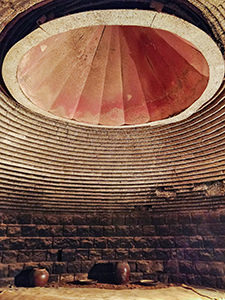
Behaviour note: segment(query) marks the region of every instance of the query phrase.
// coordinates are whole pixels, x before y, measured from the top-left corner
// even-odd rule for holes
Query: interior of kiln
[[[105,130],[72,125],[61,121],[57,122],[26,109],[11,98],[2,83],[2,89],[0,106],[1,112],[1,208],[0,245],[1,249],[0,280],[1,285],[13,284],[15,275],[24,268],[31,266],[47,267],[51,275],[49,280],[56,281],[63,274],[87,273],[97,263],[114,262],[125,260],[130,264],[132,281],[148,278],[170,283],[208,286],[215,288],[224,288],[225,283],[224,272],[224,224],[225,220],[224,199],[224,97],[222,92],[190,118],[180,123],[160,128],[149,128]],[[220,13],[214,15],[215,5],[212,1],[201,1],[198,7],[193,8],[189,2],[178,1],[164,5],[167,11],[186,8],[182,13],[194,21],[198,11],[205,22],[196,21],[215,39],[222,50],[223,46],[222,31],[223,14],[222,1],[218,1],[216,6]],[[35,23],[40,17],[53,11],[57,14],[64,4],[51,2],[37,5],[36,10],[30,9]],[[27,1],[17,1],[9,6],[6,0],[1,7],[3,19],[10,20],[12,14],[28,8]],[[12,41],[4,32],[1,56]],[[19,26],[6,29],[10,32],[24,28],[23,20],[18,18]],[[147,2],[133,2],[123,4],[146,8]],[[26,22],[32,27],[32,20],[25,14]],[[90,9],[93,3],[84,2]]]

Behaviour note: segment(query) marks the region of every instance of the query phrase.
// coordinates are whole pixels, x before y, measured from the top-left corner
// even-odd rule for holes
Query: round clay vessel
[[[126,262],[120,262],[118,263],[117,263],[115,272],[116,282],[118,284],[125,284],[129,282],[130,272],[130,267],[128,263]]]
[[[33,278],[34,286],[37,287],[44,287],[47,283],[49,278],[49,274],[47,270],[43,268],[44,269],[35,268],[33,271]]]

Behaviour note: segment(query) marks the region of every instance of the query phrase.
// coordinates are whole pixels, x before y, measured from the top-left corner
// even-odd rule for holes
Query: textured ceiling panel
[[[192,104],[200,97],[208,84],[209,74],[209,69],[206,59],[196,48],[187,41],[174,34],[164,30],[137,26],[102,26],[95,26],[75,29],[54,35],[31,48],[22,58],[19,64],[17,75],[20,87],[28,98],[38,106],[45,110],[57,115],[82,122],[93,124],[109,125],[140,124],[167,118],[184,110]],[[27,42],[25,37],[23,43]]]
[[[19,104],[5,92],[1,92],[0,101],[0,206],[3,208],[51,210],[116,210],[146,208],[157,211],[196,208],[209,208],[223,206],[225,201],[225,107],[224,86],[222,86],[218,94],[188,119],[173,124],[154,127],[145,126],[134,128],[98,128],[73,124],[67,122],[52,119],[31,111]],[[212,1],[190,1],[196,4],[199,10],[208,9],[208,14],[204,18],[209,20],[209,26],[213,26],[212,31],[221,44],[224,38],[221,32],[224,19],[223,1]],[[12,9],[18,13],[28,6],[28,1],[16,1],[11,7],[7,7],[7,1],[3,1],[4,5],[0,7],[1,22],[9,21]],[[51,4],[60,3],[60,1],[45,1]],[[3,39],[4,46],[7,41]],[[211,22],[214,17],[215,23]]]

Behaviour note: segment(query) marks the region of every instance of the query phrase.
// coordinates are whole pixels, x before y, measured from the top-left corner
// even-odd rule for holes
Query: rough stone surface
[[[128,261],[131,267],[131,280],[135,281],[145,278],[153,278],[165,282],[176,282],[225,288],[225,266],[224,262],[225,252],[225,237],[219,229],[215,231],[215,227],[221,228],[225,226],[224,210],[188,212],[180,217],[180,213],[167,213],[157,218],[149,212],[149,219],[156,218],[152,225],[142,225],[141,236],[138,224],[135,231],[134,220],[129,221],[129,213],[121,213],[119,225],[113,213],[108,216],[108,221],[101,221],[101,214],[98,215],[98,220],[89,213],[88,217],[89,223],[85,226],[83,221],[87,216],[84,212],[76,217],[76,225],[68,225],[67,215],[44,213],[42,225],[40,225],[40,220],[35,213],[30,213],[29,224],[20,223],[20,219],[14,218],[12,224],[8,223],[10,219],[5,211],[5,220],[8,220],[5,226],[5,236],[1,238],[0,265],[0,278],[5,282],[25,268],[38,265],[47,268],[52,276],[66,274],[88,273],[92,267],[117,262],[123,260]],[[206,220],[205,215],[210,223],[196,223],[197,218]],[[171,230],[171,226],[182,227],[182,231]],[[201,229],[196,236],[196,230],[200,225]],[[98,233],[103,233],[107,227],[107,236]],[[49,220],[54,220],[55,225],[49,224]],[[174,219],[178,220],[176,225],[172,224]],[[90,229],[99,227],[95,232]],[[142,216],[137,214],[137,221]],[[166,236],[165,231],[171,234]],[[22,235],[23,229],[26,234]],[[79,219],[81,224],[77,223]]]

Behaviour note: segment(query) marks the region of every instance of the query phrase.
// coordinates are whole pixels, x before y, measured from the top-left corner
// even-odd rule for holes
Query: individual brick
[[[7,236],[12,237],[17,237],[21,235],[21,226],[13,225],[9,225],[7,228]]]
[[[116,232],[117,236],[121,237],[126,236],[130,236],[130,227],[128,226],[120,226],[120,225],[116,227]]]
[[[59,236],[63,236],[63,226],[61,225],[38,225],[36,226],[37,234],[38,236],[43,237],[50,237],[55,236],[55,237]]]
[[[32,261],[37,262],[41,262],[46,261],[47,257],[47,251],[45,250],[38,250],[36,251],[37,250],[33,251],[32,260]]]
[[[59,282],[60,278],[60,275],[56,274],[50,274],[49,277],[48,281],[49,283],[53,282],[54,283]]]
[[[195,268],[192,262],[188,261],[179,261],[179,269],[180,273],[191,274],[195,273]]]
[[[175,241],[176,247],[181,248],[190,248],[190,238],[185,236],[179,236],[175,238]]]
[[[26,226],[21,226],[21,235],[25,237],[34,237],[38,236],[38,234],[36,226],[32,225],[28,225]]]
[[[137,282],[141,280],[142,278],[143,280],[143,273],[139,272],[132,272],[130,275],[130,282]]]
[[[125,249],[129,248],[133,248],[135,244],[134,245],[134,241],[133,238],[121,238],[120,243],[120,247],[123,248],[127,248]]]
[[[152,262],[150,261],[146,261],[142,260],[144,261],[138,261],[137,264],[137,271],[140,272],[147,274],[155,272],[152,269]]]
[[[138,225],[138,215],[134,213],[132,213],[127,215],[126,214],[125,223],[127,225]]]
[[[72,237],[76,237],[77,235],[77,226],[75,225],[65,225],[64,228],[63,235],[65,236]]]
[[[102,250],[98,249],[100,250],[90,250],[89,253],[89,260],[94,261],[101,260],[102,258]]]
[[[53,265],[53,273],[56,274],[60,274],[67,273],[67,263],[65,262],[55,262]]]
[[[6,251],[8,252],[3,252],[2,257],[2,263],[8,264],[11,263],[16,263],[17,261],[18,252],[16,251]]]
[[[137,248],[148,248],[149,245],[148,240],[147,238],[140,237],[136,237],[133,239],[134,247]]]
[[[3,214],[2,219],[3,219],[3,223],[6,224],[16,224],[17,222],[17,215],[14,211],[13,213],[9,213]]]
[[[102,226],[90,226],[89,231],[89,235],[93,237],[98,237],[103,236],[103,231],[104,227]],[[87,234],[86,236],[88,236]]]
[[[137,260],[143,259],[144,257],[143,258],[143,253],[142,249],[137,249],[133,248],[128,250],[130,251],[128,252],[129,254],[128,259]]]
[[[105,238],[98,238],[94,239],[94,247],[96,248],[105,249],[107,246],[107,239]]]
[[[203,244],[204,248],[216,248],[217,246],[217,239],[216,237],[208,236],[204,236],[203,239]]]
[[[81,213],[82,214],[74,214],[73,217],[73,224],[76,225],[85,225],[87,224],[86,215]]]
[[[174,248],[175,246],[175,242],[173,237],[167,237],[169,238],[163,237],[160,239],[159,240],[159,244],[161,248]]]
[[[30,249],[47,249],[52,248],[52,238],[27,238],[24,240],[25,244],[25,248]]]
[[[80,247],[83,248],[93,248],[94,243],[94,239],[80,239]]]
[[[166,222],[165,215],[163,214],[157,214],[156,216],[156,214],[152,216],[152,224],[157,225],[162,225],[166,224]]]
[[[135,226],[136,225],[130,225],[129,228],[129,233],[130,233],[129,235],[133,237],[137,236],[137,237],[139,236],[143,236],[143,226],[139,225]]]
[[[198,253],[199,260],[204,261],[210,261],[214,259],[213,257],[214,255],[213,249],[201,249],[203,250],[199,250]],[[216,256],[215,257],[216,259]]]
[[[27,262],[32,261],[32,254],[33,254],[31,250],[30,251],[28,250],[26,251],[18,251],[18,259],[17,257],[18,262]]]
[[[89,213],[91,214],[87,214],[86,217],[86,224],[90,225],[91,227],[91,225],[96,226],[94,225],[99,225],[99,214],[93,213]]]
[[[121,260],[127,260],[128,258],[128,250],[122,249],[116,249],[115,251],[115,255],[116,259]]]
[[[47,225],[48,223],[47,219],[47,215],[42,213],[43,214],[38,213],[34,213],[33,216],[33,224],[40,225]]]
[[[75,259],[76,261],[81,260],[81,261],[84,260],[88,260],[89,256],[89,250],[87,249],[77,249]]]
[[[122,213],[114,213],[112,217],[112,224],[116,226],[117,225],[125,225],[125,215]]]
[[[0,225],[0,237],[2,237],[6,236],[6,232],[7,228],[6,225]]]
[[[189,236],[193,236],[197,235],[197,229],[196,225],[190,224],[186,225],[183,225],[183,234]]]
[[[46,224],[53,225],[57,225],[61,224],[61,215],[53,214],[46,214],[45,216]]]
[[[208,249],[212,255],[211,256],[211,260],[216,261],[220,261],[224,262],[225,254],[225,249],[214,249],[214,252],[212,249]]]
[[[58,260],[58,256],[59,250],[55,249],[48,249],[47,252],[47,261],[52,261],[54,262]]]
[[[168,225],[157,225],[156,228],[156,234],[160,236],[169,236],[170,234],[170,229]]]
[[[65,237],[58,237],[54,238],[53,248],[67,249],[65,248],[70,249],[75,249],[80,246],[79,238]]]
[[[183,229],[182,225],[178,224],[174,225],[170,225],[170,235],[173,236],[178,236],[183,235]]]
[[[147,225],[149,226],[143,226],[143,235],[146,236],[154,236],[156,234],[155,230],[155,226],[151,225]]]
[[[115,250],[113,249],[103,249],[102,252],[102,259],[109,260],[114,260],[115,258]]]
[[[173,260],[169,260],[165,262],[164,267],[165,272],[173,274],[175,273],[176,275],[179,271],[179,267],[178,260],[174,259]]]
[[[170,257],[170,252],[168,250],[164,249],[158,249],[154,250],[155,252],[155,256],[157,260],[168,260]]]
[[[116,238],[117,237],[113,238],[108,238],[107,240],[107,244],[108,248],[112,248],[115,249],[120,247],[120,238]]]
[[[73,249],[63,249],[62,252],[62,261],[68,261],[66,262],[74,261],[76,256],[76,251]]]
[[[84,236],[88,237],[89,236],[89,232],[90,228],[89,226],[78,226],[77,231],[77,235],[83,237]]]
[[[112,214],[108,213],[100,213],[99,216],[99,225],[103,225],[104,226],[108,225],[112,225]]]
[[[202,262],[198,261],[200,262],[195,262],[195,268],[198,274],[203,275],[208,275],[209,273],[209,267],[208,262]]]
[[[103,235],[107,237],[115,236],[117,235],[116,232],[116,226],[112,225],[110,226],[104,226],[103,231]]]
[[[78,273],[81,273],[81,261],[72,261],[74,262],[70,261],[72,262],[68,262],[67,268],[67,272],[70,273],[74,274]]]
[[[73,223],[73,215],[69,214],[63,214],[65,215],[61,215],[61,225],[72,225]]]
[[[19,213],[17,217],[17,220],[18,224],[31,224],[32,222],[32,215],[28,213]]]
[[[0,238],[0,250],[12,250],[16,249],[19,250],[24,248],[24,240],[25,239],[17,237],[19,238]]]
[[[197,236],[197,235],[193,237],[190,237],[189,240],[189,244],[191,248],[203,248],[203,240],[201,236]]]
[[[189,249],[184,249],[184,254],[185,260],[194,261],[198,261],[200,260],[199,255],[199,250],[188,248]]]

